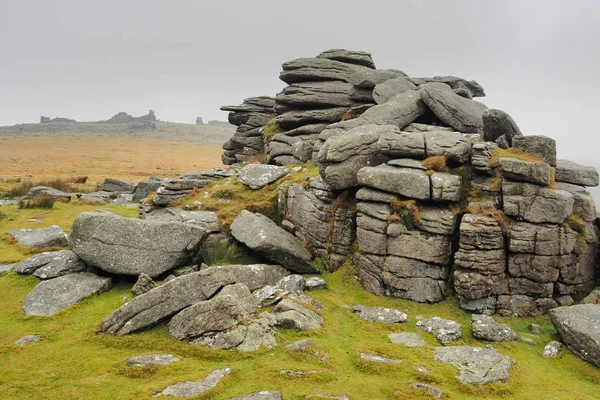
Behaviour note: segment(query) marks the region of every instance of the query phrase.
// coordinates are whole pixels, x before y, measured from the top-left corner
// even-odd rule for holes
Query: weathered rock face
[[[152,193],[157,191],[162,185],[164,180],[159,178],[151,177],[150,178],[139,181],[134,190],[133,193],[132,201],[138,201],[143,199],[147,197]]]
[[[108,178],[101,184],[100,189],[102,191],[109,192],[132,193],[134,192],[136,186],[134,183],[123,180],[111,178]]]
[[[595,168],[581,165],[571,161],[565,160],[557,160],[556,169],[556,181],[561,182],[565,182],[577,185],[588,186],[594,187],[599,185],[599,177],[598,172]]]
[[[7,231],[6,233],[10,236],[17,242],[25,247],[41,249],[51,247],[64,247],[68,246],[68,238],[65,232],[60,227],[53,225],[48,227],[39,229],[24,229]]]
[[[581,304],[567,307],[562,307],[556,308],[550,311],[550,318],[552,323],[559,334],[562,340],[577,356],[600,368],[600,305],[596,304]]]
[[[453,346],[451,347],[437,347],[434,353],[434,359],[439,362],[447,363],[453,365],[458,368],[460,375],[456,377],[462,382],[477,385],[487,384],[497,382],[507,382],[509,379],[509,372],[514,362],[512,359],[499,353],[495,350],[491,349],[463,346]]]
[[[155,277],[173,268],[184,265],[189,261],[208,233],[203,229],[188,223],[147,221],[125,218],[109,213],[85,212],[78,216],[73,224],[70,239],[70,243],[74,252],[89,265],[97,267],[108,272],[129,275],[139,275],[143,273]]]
[[[268,259],[279,264],[293,272],[302,273],[316,273],[318,271],[311,261],[312,259],[310,252],[302,246],[300,241],[290,233],[277,226],[273,221],[261,214],[254,214],[244,210],[240,214],[234,221],[231,226],[231,232],[234,238],[243,243],[251,249],[263,255]]]
[[[483,119],[483,131],[484,129],[483,139],[488,142],[494,142],[503,137],[505,142],[510,146],[512,142],[513,137],[518,136],[522,136],[522,133],[512,118],[506,113],[500,110],[490,109],[484,112],[482,117]]]
[[[94,274],[86,272],[73,273],[44,281],[38,284],[23,300],[23,308],[25,316],[50,316],[88,297],[102,293],[110,290],[112,286],[112,282],[110,278],[100,277]]]
[[[271,165],[257,164],[249,164],[240,170],[238,179],[245,185],[254,190],[259,189],[269,184],[274,182],[288,174],[288,172],[286,168]]]

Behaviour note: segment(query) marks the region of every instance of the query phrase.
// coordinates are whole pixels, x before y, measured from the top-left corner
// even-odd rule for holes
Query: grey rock
[[[510,251],[518,253],[529,253],[539,255],[559,255],[572,253],[575,243],[577,234],[573,230],[559,225],[543,224],[534,224],[523,222],[516,222],[511,225],[509,245]]]
[[[61,228],[56,225],[53,225],[48,227],[39,229],[27,229],[27,228],[5,232],[21,245],[31,248],[36,248],[38,249],[50,247],[68,247],[68,238],[66,234]]]
[[[464,98],[454,93],[449,86],[441,83],[430,83],[420,87],[421,97],[423,101],[433,112],[438,118],[448,125],[452,127],[457,131],[467,133],[483,133],[483,114],[488,108],[481,103]]]
[[[459,77],[453,76],[434,76],[430,81],[444,83],[450,86],[453,90],[462,89],[466,89],[471,93],[473,97],[484,97],[485,93],[484,88],[476,81],[472,80],[470,81]]]
[[[328,286],[328,282],[323,279],[319,277],[310,277],[305,280],[305,289],[308,290],[319,290],[326,289]]]
[[[19,346],[22,347],[30,343],[34,343],[43,340],[43,337],[40,335],[35,334],[31,335],[27,335],[22,337],[13,343],[14,344]]]
[[[44,195],[49,196],[53,198],[58,200],[62,199],[70,201],[72,197],[72,194],[64,192],[54,188],[45,186],[36,186],[31,188],[28,192],[28,197],[34,197]]]
[[[220,232],[220,224],[216,213],[209,211],[188,211],[173,207],[168,207],[166,208],[158,208],[150,212],[143,215],[143,219],[150,221],[163,221],[182,222],[198,226],[210,233],[215,233]]]
[[[272,314],[277,321],[277,326],[289,329],[304,330],[320,329],[323,323],[323,319],[320,315],[306,307],[303,306],[296,302],[289,299],[282,299],[273,310]]]
[[[427,157],[434,156],[445,156],[448,161],[456,163],[465,164],[470,160],[472,143],[465,135],[457,132],[434,131],[424,133],[425,142],[427,151],[426,152]]]
[[[556,341],[550,341],[544,348],[542,355],[543,358],[555,358],[558,354],[559,350],[560,352],[561,343]]]
[[[581,165],[571,161],[565,160],[557,160],[556,167],[556,181],[562,182],[566,182],[578,185],[589,186],[595,187],[599,185],[599,177],[598,172],[594,167]]]
[[[508,178],[509,180],[533,183],[538,185],[547,186],[551,184],[551,168],[549,164],[536,162],[529,162],[513,158],[500,158],[498,161],[504,177]]]
[[[261,391],[246,395],[228,399],[229,400],[282,400],[282,396],[280,392],[276,391]]]
[[[432,397],[441,398],[444,392],[440,389],[434,386],[428,384],[422,383],[413,383],[411,386],[416,389],[417,389],[423,390],[429,393]]]
[[[286,348],[296,352],[304,352],[308,346],[313,344],[314,340],[310,338],[305,339],[301,340],[286,345]]]
[[[364,66],[370,68],[375,69],[375,65],[373,61],[370,53],[365,52],[361,51],[357,51],[342,49],[329,49],[331,50],[326,50],[319,54],[316,58],[325,58],[339,61],[344,63],[357,65]]]
[[[600,288],[597,288],[593,290],[582,300],[583,305],[584,304],[600,304]]]
[[[85,272],[73,273],[39,283],[23,300],[23,309],[26,316],[50,316],[88,297],[108,291],[112,286],[112,282],[110,278],[100,277],[91,273]]]
[[[475,172],[481,174],[487,175],[491,175],[492,171],[491,161],[493,153],[493,149],[498,146],[494,143],[488,142],[481,143],[474,143],[472,147],[472,155],[471,164]]]
[[[313,395],[307,395],[305,398],[309,399],[310,398],[330,399],[331,400],[349,400],[349,397],[345,395],[337,395],[317,394],[311,394]]]
[[[148,355],[133,356],[127,359],[126,365],[132,367],[141,367],[151,365],[164,366],[168,365],[172,363],[181,361],[180,359],[172,355],[168,354],[152,354]]]
[[[75,272],[82,272],[86,271],[87,267],[83,261],[74,253],[68,250],[61,250],[54,252],[46,252],[37,254],[15,265],[14,271],[19,274],[29,275],[32,274],[41,279],[49,279]]]
[[[509,372],[515,362],[508,357],[503,355],[492,349],[464,346],[452,346],[450,347],[438,347],[434,352],[434,358],[436,361],[450,364],[458,368],[460,374],[457,378],[462,382],[476,385],[480,385],[498,382],[507,382],[509,378]]]
[[[397,78],[391,79],[381,83],[379,83],[374,87],[373,94],[373,98],[376,104],[383,104],[397,95],[407,91],[415,90],[417,87],[411,82],[403,77],[399,77]]]
[[[259,304],[263,307],[271,306],[276,304],[288,294],[288,293],[277,288],[273,286],[267,285],[257,290],[252,293],[255,298]]]
[[[353,307],[353,311],[362,319],[366,321],[374,322],[378,322],[390,324],[401,323],[407,321],[407,315],[397,310],[381,307],[373,307],[358,305]]]
[[[216,266],[212,266],[202,269],[205,273],[213,274],[217,277],[220,273],[226,276],[232,275],[235,283],[242,283],[248,287],[251,291],[265,287],[268,285],[274,285],[290,273],[286,269],[278,265],[258,264],[241,265],[231,264],[233,265]]]
[[[399,70],[387,69],[388,70],[376,69],[366,69],[361,71],[356,72],[349,76],[348,82],[355,86],[359,88],[372,89],[378,84],[382,83],[386,81],[400,77],[406,77],[405,73]]]
[[[354,124],[358,125],[367,124],[390,125],[395,125],[401,129],[416,120],[426,112],[426,108],[421,99],[421,94],[417,91],[406,91],[395,96],[384,103],[370,108],[359,117]]]
[[[366,69],[365,67],[350,64],[326,58],[301,58],[286,62],[282,66],[283,70],[280,74],[279,78],[283,81],[289,84],[298,82],[317,81],[328,81],[333,80],[348,81],[350,76],[354,73]]]
[[[123,180],[111,178],[106,178],[100,187],[100,191],[111,192],[117,192],[128,193],[132,194],[134,192],[136,185],[130,182]]]
[[[535,223],[563,223],[566,218],[573,213],[574,200],[574,196],[570,193],[566,191],[549,189],[535,185],[522,183],[515,183],[504,181],[502,185],[504,206],[503,210],[506,215],[515,217],[522,220]]]
[[[99,331],[120,336],[148,328],[173,315],[185,308],[210,298],[225,286],[236,282],[236,278],[231,272],[215,269],[206,269],[198,272],[175,278],[135,298],[122,306],[110,315],[100,326]]]
[[[311,108],[334,107],[349,107],[353,105],[348,96],[352,86],[348,83],[340,81],[322,81],[318,82],[303,82],[291,84],[285,88],[276,97],[278,103],[284,104],[296,108]]]
[[[213,371],[205,378],[199,381],[190,381],[182,382],[169,386],[159,393],[152,397],[170,396],[179,397],[181,398],[197,396],[214,388],[223,378],[231,373],[232,367],[226,367],[226,368]]]
[[[592,196],[589,191],[587,191],[585,187],[568,183],[558,182],[557,184],[558,190],[566,191],[572,194],[574,198],[574,209],[579,209],[579,216],[586,221],[590,222],[596,220],[597,216],[596,205]]]
[[[515,341],[517,340],[517,336],[513,329],[507,325],[497,323],[492,317],[485,315],[480,315],[474,314],[471,318],[471,328],[473,337],[484,340],[496,342],[502,342]]]
[[[528,328],[529,331],[535,334],[540,334],[541,332],[541,328],[538,324],[532,323],[533,324],[529,324],[527,328]]]
[[[294,275],[289,275],[281,279],[275,286],[278,289],[289,292],[299,291],[303,291],[306,283],[304,277],[300,275],[292,274]]]
[[[401,157],[407,157],[424,158],[426,155],[425,137],[423,133],[419,132],[401,132],[389,131],[391,132],[386,132],[381,135],[377,144],[377,147],[381,153],[387,156],[396,158]],[[411,162],[409,168],[415,168],[420,169],[423,167]],[[406,162],[399,164],[395,161],[395,165],[405,167]]]
[[[514,120],[508,114],[503,111],[495,109],[488,109],[483,114],[483,139],[489,142],[493,142],[501,136],[505,136],[509,144],[512,143],[512,138],[515,136],[522,136],[521,132]]]
[[[396,344],[400,344],[404,345],[408,347],[421,347],[426,345],[426,342],[422,340],[420,336],[416,333],[402,332],[404,333],[395,333],[387,334],[392,343]]]
[[[361,353],[360,355],[360,359],[364,361],[379,363],[381,363],[392,364],[401,362],[403,360],[392,359],[376,355],[365,353]]]
[[[460,176],[442,172],[435,172],[430,176],[431,190],[431,199],[434,201],[453,201],[455,202],[460,201],[461,197],[462,179]]]
[[[431,318],[423,319],[417,322],[416,326],[420,329],[435,336],[441,344],[446,345],[459,338],[462,337],[462,330],[461,325],[454,321],[450,320],[446,320],[439,317],[433,317]]]
[[[276,330],[274,326],[276,323],[275,319],[267,313],[263,313],[257,318],[251,318],[227,331],[210,332],[189,342],[192,344],[200,345],[215,349],[230,349],[235,348],[244,352],[255,351],[261,347],[270,348],[274,347],[277,343],[275,336]]]
[[[531,338],[523,336],[521,336],[520,338],[519,336],[519,340],[528,344],[533,345],[537,345],[537,342]]]
[[[567,307],[561,307],[550,310],[550,319],[555,328],[563,341],[571,351],[584,360],[600,368],[600,305],[592,304],[581,304]]]
[[[12,270],[15,265],[16,264],[0,264],[0,274],[4,273],[9,272]]]
[[[144,273],[141,273],[138,279],[130,291],[135,295],[133,296],[138,296],[148,292],[152,289],[158,286],[157,285],[150,276]]]
[[[336,107],[336,108],[314,109],[316,110],[289,111],[277,116],[276,119],[277,124],[283,129],[288,130],[298,128],[303,125],[314,124],[332,123],[339,122],[343,115],[347,112],[348,108],[346,107]]]
[[[288,170],[286,168],[278,166],[262,164],[249,164],[240,170],[239,179],[243,184],[254,190],[259,189],[275,181],[288,174]]]
[[[395,193],[407,197],[415,199],[426,200],[430,199],[430,178],[421,170],[406,168],[399,168],[387,165],[381,165],[374,167],[364,167],[359,170],[357,175],[358,183],[361,185],[380,190]]]
[[[111,192],[102,191],[98,191],[98,192],[87,193],[80,196],[79,199],[82,202],[89,202],[94,203],[105,204],[109,202],[110,200]]]
[[[97,267],[107,272],[130,275],[138,275],[142,273],[155,277],[173,268],[187,264],[207,234],[206,230],[192,224],[175,222],[147,221],[121,217],[114,214],[91,212],[84,212],[77,217],[72,227],[70,241],[73,251],[89,265]]]
[[[146,198],[152,193],[157,191],[159,187],[163,185],[163,180],[159,178],[151,177],[146,179],[139,181],[134,190],[133,194],[132,201],[138,201]]]
[[[541,135],[534,136],[517,136],[513,138],[513,147],[518,148],[530,153],[538,154],[547,163],[554,167],[557,167],[556,152],[556,142],[554,139]]]
[[[216,296],[208,300],[197,303],[183,310],[173,317],[168,325],[170,334],[178,340],[182,340],[197,337],[210,332],[214,332],[223,331],[229,329],[258,311],[258,304],[245,284],[238,283],[226,286]]]
[[[231,232],[235,239],[243,243],[251,249],[263,255],[268,259],[281,265],[285,268],[293,272],[302,273],[314,273],[318,272],[317,268],[311,263],[312,257],[308,250],[303,247],[298,239],[278,226],[268,218],[260,214],[254,214],[244,210],[240,214],[234,221],[231,226]]]
[[[450,260],[451,247],[450,238],[447,236],[428,234],[417,230],[408,231],[408,230],[399,235],[390,237],[388,241],[388,254],[404,258],[423,261],[427,263],[434,263],[440,265],[447,265]],[[393,224],[393,226],[404,226],[400,224]]]

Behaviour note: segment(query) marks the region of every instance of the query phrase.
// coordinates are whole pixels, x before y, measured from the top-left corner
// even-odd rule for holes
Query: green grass
[[[426,347],[413,349],[391,344],[387,338],[388,332],[415,331],[415,315],[440,316],[454,319],[462,324],[465,337],[454,344],[483,345],[470,337],[469,314],[459,309],[454,299],[432,305],[374,296],[364,291],[355,279],[352,267],[347,265],[336,273],[323,275],[330,285],[330,289],[311,293],[328,308],[322,312],[325,320],[324,329],[312,332],[278,331],[279,346],[251,353],[209,350],[173,340],[163,324],[140,334],[118,337],[95,333],[100,322],[123,303],[123,296],[130,298],[129,286],[119,285],[108,293],[88,299],[49,318],[23,317],[20,300],[39,282],[36,278],[16,276],[13,272],[0,277],[0,293],[4,294],[0,314],[0,360],[0,399],[47,399],[68,398],[91,399],[133,399],[146,398],[172,384],[180,381],[201,379],[214,369],[232,366],[234,371],[216,388],[197,399],[222,399],[267,389],[281,391],[285,399],[299,399],[313,393],[346,394],[353,399],[382,399],[427,398],[424,394],[410,388],[410,384],[418,381],[430,383],[442,389],[452,399],[504,398],[529,399],[597,399],[600,371],[564,350],[558,359],[542,359],[543,344],[556,337],[547,316],[533,319],[497,318],[500,322],[509,323],[519,333],[527,333],[527,325],[533,321],[541,325],[542,333],[537,345],[522,343],[494,344],[497,350],[515,360],[510,382],[478,387],[461,384],[455,379],[456,370],[451,366],[434,362],[432,354],[437,343],[430,335],[420,333],[427,343]],[[359,303],[397,308],[410,315],[407,323],[391,326],[363,321],[342,307]],[[156,352],[169,353],[180,357],[182,361],[162,368],[134,369],[125,366],[125,360],[131,356]],[[359,359],[361,351],[404,360],[393,366],[363,362]],[[283,345],[306,337],[314,337],[315,343],[307,353],[291,353]],[[326,369],[325,374],[293,378],[279,376],[280,369]],[[46,340],[19,348],[10,344],[25,334],[40,333]],[[422,375],[415,370],[415,366],[424,366],[432,370],[433,375]],[[323,354],[331,358],[327,361],[320,361]]]
[[[53,209],[20,209],[18,205],[6,205],[1,207],[2,212],[7,215],[7,219],[0,219],[0,263],[9,263],[18,262],[32,255],[32,250],[15,244],[13,240],[5,233],[6,231],[24,228],[36,229],[46,227],[52,225],[57,225],[69,234],[74,219],[82,212],[101,209],[113,212],[128,217],[137,217],[137,209],[128,209],[120,205],[83,204],[74,199],[71,203],[55,202]],[[44,220],[41,222],[32,222],[28,220],[38,218]],[[47,250],[41,249],[37,252]]]

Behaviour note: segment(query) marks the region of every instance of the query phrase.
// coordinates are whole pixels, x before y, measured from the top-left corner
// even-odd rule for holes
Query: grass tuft
[[[437,172],[447,172],[448,170],[446,163],[446,157],[442,155],[443,156],[432,156],[427,158],[423,160],[422,164],[427,170],[431,170]]]
[[[504,232],[509,232],[511,227],[511,220],[506,216],[502,210],[488,209],[482,209],[474,207],[467,207],[467,212],[473,214],[478,215],[482,215],[491,217],[496,220]]]
[[[202,261],[208,266],[219,265],[242,264],[252,264],[257,261],[247,253],[244,248],[237,243],[232,241],[226,241],[208,241],[200,249],[199,255]]]
[[[42,195],[33,197],[29,200],[21,200],[19,203],[19,209],[33,209],[37,208],[42,209],[49,209],[53,208],[55,203],[56,203],[56,199],[49,195]]]
[[[497,166],[499,158],[513,158],[528,162],[544,163],[544,161],[542,157],[534,153],[530,153],[518,148],[513,148],[503,149],[499,147],[495,147],[492,151],[491,166]]]
[[[277,123],[275,118],[274,118],[267,122],[267,123],[264,128],[263,133],[263,138],[265,142],[266,143],[270,142],[275,135],[282,132],[281,131],[281,130]]]
[[[408,229],[413,229],[417,227],[421,219],[420,209],[418,208],[415,200],[408,200],[404,201],[396,199],[391,201],[390,205],[393,210]]]

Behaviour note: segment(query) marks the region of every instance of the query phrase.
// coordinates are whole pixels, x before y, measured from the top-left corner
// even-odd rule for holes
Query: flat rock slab
[[[68,238],[66,233],[59,227],[54,225],[48,227],[39,229],[24,229],[7,231],[7,234],[20,244],[27,247],[32,248],[63,247],[68,246]]]
[[[119,179],[112,178],[108,178],[101,184],[100,191],[112,192],[133,193],[135,189],[136,185],[131,182]]]
[[[63,199],[69,201],[71,200],[72,194],[64,192],[54,188],[45,186],[35,186],[30,189],[28,193],[28,197],[34,197],[43,195],[51,197],[55,199]]]
[[[175,362],[181,361],[180,359],[172,355],[168,354],[152,354],[148,355],[143,355],[130,357],[126,362],[126,366],[137,367],[141,367],[149,365],[165,366]]]
[[[73,251],[86,263],[111,273],[138,276],[142,273],[146,273],[153,278],[175,267],[186,265],[191,259],[195,251],[207,235],[207,230],[192,224],[177,222],[149,221],[130,218],[125,218],[112,213],[84,212],[79,215],[74,222],[71,230],[70,243]]]
[[[565,307],[561,307],[550,310],[550,318],[552,323],[567,347],[582,359],[600,368],[600,305],[596,304],[581,304]]]
[[[440,389],[434,386],[428,384],[422,383],[413,383],[411,386],[416,389],[423,390],[429,393],[432,397],[441,398],[444,392]]]
[[[35,334],[33,335],[27,335],[19,339],[13,343],[13,344],[17,345],[21,347],[26,345],[27,344],[41,341],[43,338],[42,336]]]
[[[571,161],[565,160],[557,160],[556,171],[556,181],[562,182],[566,182],[578,185],[589,186],[598,186],[600,181],[598,172],[594,167],[581,165]]]
[[[26,316],[50,316],[88,297],[102,293],[110,290],[112,286],[112,282],[111,278],[101,277],[91,273],[85,272],[74,273],[41,282],[23,299],[23,309]]]
[[[211,233],[215,233],[220,231],[220,226],[217,214],[210,211],[188,211],[173,207],[168,207],[166,208],[159,208],[145,215],[144,219],[151,221],[167,221],[182,222],[200,226],[207,231]]]
[[[88,267],[76,254],[69,250],[62,250],[54,252],[46,252],[37,254],[15,265],[14,269],[15,273],[27,275],[32,274],[41,279],[51,279],[72,273],[81,272],[85,272]]]
[[[249,164],[241,169],[238,178],[243,184],[251,189],[256,190],[276,181],[289,173],[285,167],[263,164]]]
[[[276,263],[293,272],[300,273],[317,273],[319,269],[311,262],[312,257],[309,251],[301,245],[301,242],[294,236],[277,225],[267,217],[261,214],[257,213],[256,214],[243,210],[231,225],[231,232],[234,238],[271,261]]]
[[[372,322],[378,322],[390,324],[406,322],[408,316],[400,311],[388,308],[380,307],[373,307],[358,305],[353,307],[353,310],[361,319]]]
[[[13,269],[15,264],[1,264],[0,267],[0,274],[7,272],[9,272]]]
[[[282,400],[282,396],[280,392],[276,391],[262,391],[260,392],[256,392],[248,395],[235,397],[236,398],[230,398],[227,400]]]
[[[450,320],[446,320],[439,317],[433,317],[431,318],[423,319],[417,322],[416,326],[420,329],[435,336],[441,344],[446,345],[462,336],[462,330],[461,325],[454,321]]]
[[[476,314],[471,317],[472,336],[476,338],[491,341],[500,342],[517,341],[517,336],[513,329],[507,325],[497,323],[492,317],[485,315],[478,315]]]
[[[480,385],[497,382],[507,382],[509,378],[509,373],[514,361],[508,357],[503,355],[492,349],[464,346],[437,347],[434,352],[434,359],[439,362],[450,364],[459,369],[460,375],[456,377],[462,382],[476,385]]]
[[[398,363],[402,361],[403,360],[392,359],[376,355],[365,353],[361,353],[360,356],[361,360],[372,362],[381,363]]]
[[[152,397],[169,396],[179,397],[181,398],[197,396],[210,390],[216,386],[223,378],[231,373],[231,367],[226,367],[226,368],[213,371],[204,379],[199,381],[190,381],[182,382],[169,386],[161,392]]]
[[[309,338],[305,339],[290,343],[290,344],[286,345],[286,348],[296,352],[304,352],[308,346],[314,343],[314,341],[312,338]]]
[[[308,290],[317,290],[326,289],[328,286],[328,282],[323,279],[319,277],[312,277],[305,279],[305,289]]]
[[[392,343],[396,344],[400,344],[404,345],[408,347],[421,347],[426,345],[426,342],[422,340],[420,336],[416,333],[403,332],[401,333],[395,333],[387,334]]]

